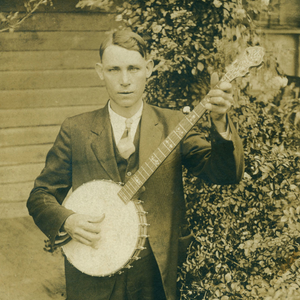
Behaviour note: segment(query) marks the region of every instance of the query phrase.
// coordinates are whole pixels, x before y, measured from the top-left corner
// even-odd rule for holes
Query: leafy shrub
[[[299,299],[298,260],[298,250],[300,239],[300,195],[299,186],[300,178],[299,129],[299,99],[283,98],[283,88],[288,84],[276,61],[276,53],[267,50],[264,68],[251,71],[249,76],[234,82],[236,100],[232,116],[244,141],[245,157],[245,175],[242,182],[235,186],[225,186],[209,185],[187,173],[184,177],[187,212],[187,221],[196,238],[188,250],[187,259],[179,269],[178,283],[182,299],[284,299],[288,295],[289,299]],[[267,1],[248,1],[246,7],[234,1],[151,1],[127,1],[120,10],[119,19],[148,40],[151,54],[156,62],[156,71],[148,85],[146,97],[148,102],[159,106],[179,109],[186,105],[193,107],[209,89],[209,77],[213,70],[226,71],[226,67],[245,47],[262,44],[262,40],[255,31],[255,22],[250,16],[254,18],[259,13],[257,6],[262,12],[267,10]],[[208,122],[204,119],[199,125],[208,137],[207,131]]]

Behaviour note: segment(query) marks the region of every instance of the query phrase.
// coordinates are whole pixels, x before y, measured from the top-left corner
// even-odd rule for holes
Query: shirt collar
[[[126,126],[125,124],[126,118],[114,112],[111,107],[109,101],[108,106],[108,108],[110,120],[113,132],[114,138],[117,145],[119,142],[124,132]],[[135,115],[130,118],[133,121],[131,126],[130,137],[133,140],[139,123],[142,115],[143,107],[143,101],[142,104],[140,108]]]
[[[109,117],[110,115],[111,122],[115,123],[119,123],[123,124],[124,123],[125,125],[125,120],[128,119],[120,115],[113,111],[110,104],[110,99],[108,105]],[[134,123],[134,121],[141,118],[142,113],[143,109],[143,101],[142,104],[140,108],[130,119],[132,119]]]

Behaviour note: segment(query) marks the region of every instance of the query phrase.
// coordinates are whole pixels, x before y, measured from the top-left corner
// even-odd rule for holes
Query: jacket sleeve
[[[33,218],[36,224],[49,239],[53,246],[56,237],[62,225],[68,216],[74,213],[61,205],[69,190],[72,184],[72,162],[71,137],[68,118],[63,124],[53,146],[47,154],[45,167],[35,181],[33,190],[31,192],[27,202],[27,206],[29,213]]]
[[[242,142],[231,120],[228,117],[228,122],[231,134],[231,140],[225,140],[218,132],[213,123],[211,127],[211,144],[201,139],[199,132],[196,128],[192,129],[187,135],[183,141],[182,145],[183,163],[194,175],[209,182],[217,184],[236,184],[241,180],[244,170],[244,162]]]

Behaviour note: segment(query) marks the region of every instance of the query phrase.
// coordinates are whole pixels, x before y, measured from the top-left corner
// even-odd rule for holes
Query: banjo
[[[68,260],[75,268],[88,275],[101,277],[106,276],[111,276],[117,273],[121,273],[123,269],[132,267],[132,263],[140,258],[140,252],[144,249],[144,245],[147,237],[147,222],[146,213],[143,208],[142,202],[135,197],[137,193],[144,184],[169,155],[207,110],[204,105],[208,100],[206,96],[194,109],[192,112],[185,116],[175,128],[153,153],[140,167],[136,173],[123,186],[112,181],[102,180],[96,180],[85,183],[75,190],[65,201],[64,206],[69,209],[77,213],[85,214],[95,216],[105,213],[105,218],[101,224],[101,237],[96,249],[73,240],[61,247]],[[240,58],[236,60],[228,67],[227,72],[215,87],[218,87],[222,81],[230,82],[234,79],[246,75],[249,71],[250,67],[258,66],[262,63],[264,54],[264,49],[260,47],[248,47]]]

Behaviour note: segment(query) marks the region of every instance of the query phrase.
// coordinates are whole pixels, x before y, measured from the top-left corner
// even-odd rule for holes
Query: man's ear
[[[148,79],[151,75],[154,67],[154,63],[153,60],[148,60],[146,64],[146,76]]]
[[[101,80],[104,80],[103,69],[103,67],[101,63],[96,63],[95,68],[96,71],[98,75]]]

